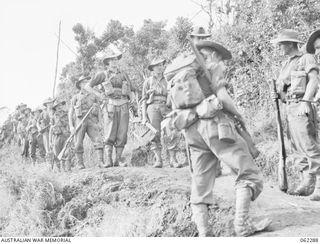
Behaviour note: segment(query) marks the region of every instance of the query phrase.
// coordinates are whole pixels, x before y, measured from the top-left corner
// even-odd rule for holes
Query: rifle
[[[68,146],[71,142],[74,136],[80,128],[85,120],[89,115],[93,109],[93,106],[91,106],[87,113],[85,115],[81,120],[74,130],[68,138],[65,143],[63,148],[59,154],[57,158],[59,159],[57,160],[61,160],[64,155],[65,152]]]
[[[247,130],[246,128],[236,115],[228,111],[224,110],[227,114],[229,114],[235,123],[235,127],[239,135],[245,140],[247,145],[249,149],[249,151],[252,157],[255,158],[260,154],[259,150],[256,148],[254,143],[250,134]],[[187,38],[191,46],[192,50],[195,55],[197,61],[204,73],[209,83],[211,81],[213,77],[211,77],[211,75],[209,71],[206,67],[205,61],[199,51],[196,47],[191,38]],[[211,85],[210,86],[210,87],[213,93],[215,93],[215,92]]]
[[[279,189],[284,192],[286,192],[288,188],[287,176],[286,171],[286,153],[284,140],[283,129],[281,122],[281,117],[279,104],[279,100],[275,99],[276,112],[277,124],[277,130],[278,138],[280,143],[279,158],[278,169],[278,173]],[[274,78],[272,81],[273,89],[273,90],[277,95],[276,81]]]
[[[39,131],[40,134],[42,134],[46,129],[50,127],[50,124],[46,126],[40,130]]]

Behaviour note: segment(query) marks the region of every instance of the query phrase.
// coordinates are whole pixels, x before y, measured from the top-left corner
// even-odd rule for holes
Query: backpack
[[[172,105],[174,109],[183,109],[190,108],[194,107],[200,103],[205,97],[197,79],[197,74],[199,67],[194,56],[187,57],[179,57],[174,60],[165,70],[164,74],[169,84],[169,89]]]

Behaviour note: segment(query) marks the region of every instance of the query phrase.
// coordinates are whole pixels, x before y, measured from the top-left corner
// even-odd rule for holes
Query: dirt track
[[[42,164],[34,168],[27,165],[22,168],[20,163],[16,163],[17,156],[10,152],[1,150],[0,155],[1,190],[0,194],[6,194],[8,201],[2,201],[0,208],[0,234],[4,236],[9,235],[27,235],[84,236],[196,236],[197,232],[195,226],[191,220],[191,213],[189,204],[190,190],[190,178],[188,168],[178,169],[166,168],[162,169],[144,168],[117,168],[105,169],[91,168],[78,172],[57,174],[49,171]],[[254,219],[266,216],[273,220],[268,232],[259,233],[255,236],[319,236],[320,230],[320,210],[318,202],[311,202],[306,198],[289,196],[279,191],[276,184],[267,182],[263,193],[253,205],[251,213]],[[234,177],[230,175],[224,175],[217,179],[214,191],[217,197],[215,203],[210,209],[210,222],[213,228],[215,236],[233,236],[234,192]],[[40,192],[33,195],[29,192]],[[36,224],[30,221],[35,220]]]

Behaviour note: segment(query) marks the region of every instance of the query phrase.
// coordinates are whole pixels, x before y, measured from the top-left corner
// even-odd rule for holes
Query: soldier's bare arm
[[[94,89],[94,87],[100,85],[98,84],[102,84],[105,81],[106,77],[104,73],[102,72],[100,73],[99,73],[85,86],[85,90],[86,90],[91,93],[95,95],[101,99],[105,99],[105,97],[103,93],[98,91],[99,90]]]

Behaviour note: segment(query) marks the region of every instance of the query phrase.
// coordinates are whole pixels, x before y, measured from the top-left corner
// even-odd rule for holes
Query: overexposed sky
[[[130,25],[137,29],[141,27],[144,19],[161,20],[168,20],[168,28],[174,24],[177,17],[182,16],[191,18],[195,25],[206,25],[206,18],[203,13],[197,14],[200,8],[190,0],[82,0],[0,0],[0,29],[1,33],[0,42],[0,107],[7,106],[12,111],[16,105],[22,102],[33,108],[41,104],[44,99],[52,95],[56,56],[57,37],[59,20],[63,21],[61,35],[63,41],[76,52],[76,44],[72,30],[73,24],[80,23],[89,27],[99,36],[103,31],[110,19],[118,20],[125,25]],[[61,43],[58,73],[59,75],[64,65],[75,59],[75,55]]]

